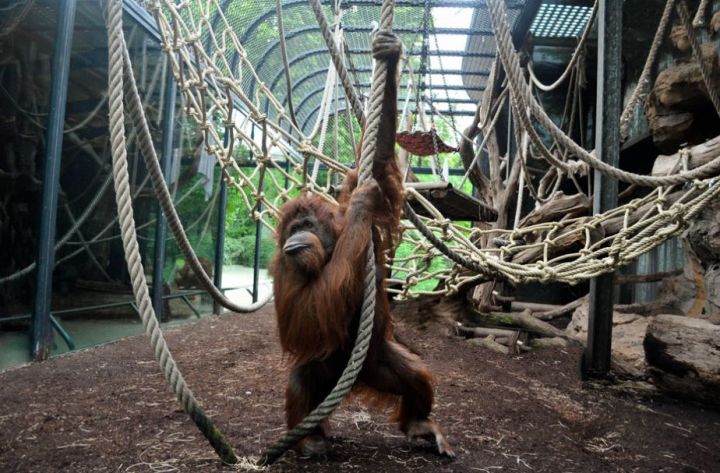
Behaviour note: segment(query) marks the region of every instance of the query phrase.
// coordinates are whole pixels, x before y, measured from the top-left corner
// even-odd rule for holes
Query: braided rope
[[[324,14],[320,0],[309,0],[309,3],[314,13],[322,34],[334,63],[336,69],[341,79],[346,95],[350,102],[354,115],[363,128],[365,127],[365,120],[362,103],[359,99],[355,90],[351,82],[345,65],[338,51],[338,48],[326,18]]]
[[[650,75],[656,60],[658,52],[664,38],[672,13],[675,0],[667,0],[645,63],[637,84],[630,98],[621,115],[620,122],[620,133],[623,140],[627,138],[632,115],[643,93],[650,84]]]
[[[254,312],[264,306],[271,298],[270,293],[262,299],[249,305],[240,305],[228,299],[214,284],[203,268],[186,234],[163,175],[154,145],[135,80],[128,50],[123,40],[124,86],[131,118],[138,134],[141,151],[147,169],[150,176],[154,192],[178,246],[202,287],[207,291],[216,302],[231,311],[242,313]]]
[[[336,409],[352,388],[362,368],[371,340],[376,304],[376,270],[374,246],[371,241],[367,248],[363,300],[357,337],[349,361],[336,385],[321,403],[296,426],[262,455],[259,465],[270,465],[286,451],[307,435]],[[381,117],[384,90],[388,72],[386,61],[379,61],[376,65],[371,88],[369,107],[370,112],[365,123],[365,131],[359,165],[358,183],[361,184],[368,181],[372,177],[373,156],[377,142],[377,135]],[[394,0],[384,0],[381,11],[381,28],[389,31],[392,27]],[[329,29],[326,22],[317,20],[324,35]],[[334,59],[337,51],[328,46]],[[342,77],[341,69],[336,64],[341,61],[335,61],[337,69]],[[310,0],[312,5],[315,0]]]
[[[56,243],[53,248],[53,251],[56,252],[77,232],[88,217],[92,214],[100,200],[104,195],[111,182],[111,175],[108,176],[96,193],[92,200],[86,207],[82,214],[74,221],[71,227]],[[24,276],[31,273],[36,268],[37,262],[33,262],[27,266],[9,275],[0,278],[0,285],[19,279]],[[59,260],[56,265],[60,263]]]
[[[695,58],[701,71],[701,75],[710,99],[717,113],[720,114],[720,97],[717,90],[712,81],[712,72],[703,59],[701,47],[691,20],[685,1],[681,0],[676,6],[681,22],[685,29]],[[698,11],[699,17],[704,10],[702,4]]]
[[[692,23],[692,27],[699,28],[705,25],[704,17],[710,0],[701,0]]]
[[[168,348],[152,305],[140,255],[135,227],[129,181],[124,120],[123,91],[123,50],[127,51],[123,41],[122,18],[122,0],[108,0],[108,10],[107,19],[108,27],[110,135],[113,164],[112,169],[124,251],[137,305],[146,333],[149,337],[157,360],[167,382],[188,414],[208,440],[223,461],[227,463],[237,463],[238,460],[231,447],[211,419],[207,417],[184,380]]]
[[[556,125],[532,95],[531,91],[523,76],[519,59],[512,44],[506,9],[503,0],[487,0],[493,28],[498,46],[498,52],[508,76],[508,81],[512,94],[516,117],[546,160],[567,173],[577,173],[581,168],[568,162],[560,161],[547,150],[530,120],[522,111],[530,109],[531,113],[559,144],[592,168],[606,175],[628,183],[649,187],[655,187],[677,185],[693,180],[717,176],[720,172],[720,156],[695,169],[667,176],[648,176],[625,171],[603,162],[575,142]]]
[[[22,3],[19,11],[13,14],[4,13],[3,16],[5,17],[4,21],[0,25],[0,38],[8,35],[13,32],[16,27],[22,22],[34,6],[36,0],[29,0]]]
[[[693,181],[680,192],[670,187],[658,188],[646,196],[596,216],[570,218],[508,230],[483,226],[471,228],[447,220],[425,199],[408,190],[431,218],[412,215],[420,225],[419,231],[407,220],[403,221],[402,241],[409,251],[408,256],[395,258],[389,265],[394,274],[389,281],[402,287],[388,290],[406,296],[411,287],[414,294],[453,294],[463,285],[488,277],[466,268],[480,268],[514,282],[556,280],[573,284],[615,269],[687,228],[689,211],[707,203],[700,196],[716,195],[717,186],[711,181]],[[174,2],[167,0],[155,0],[150,3],[159,25],[165,50],[174,52],[169,59],[188,105],[188,114],[201,125],[208,144],[208,151],[218,157],[228,184],[237,190],[245,205],[262,224],[272,229],[279,206],[300,188],[315,192],[328,201],[333,201],[326,189],[303,176],[303,163],[293,161],[286,167],[278,161],[268,160],[248,171],[233,158],[233,146],[241,142],[257,154],[257,145],[245,132],[247,120],[263,121],[267,124],[272,147],[289,157],[289,149],[294,148],[307,156],[319,159],[335,172],[344,174],[349,167],[325,155],[293,127],[290,134],[277,125],[287,118],[284,107],[263,84],[243,46],[237,38],[231,24],[222,11],[219,0]],[[571,150],[559,140],[556,174],[570,175],[588,168],[582,161],[563,161]],[[213,109],[225,113],[225,128],[232,133],[228,145],[219,146],[222,138],[208,116]],[[266,167],[265,179],[279,192],[272,199],[254,184],[260,169]],[[527,133],[539,157],[549,160],[546,149],[533,129],[529,128]],[[433,234],[454,254],[450,266],[444,254],[422,235]],[[259,83],[257,96],[251,99],[240,85],[244,77]],[[436,290],[422,289],[415,285],[430,278],[440,278],[446,283]],[[257,113],[260,94],[269,104],[274,120]],[[513,114],[526,103],[517,99],[519,88],[510,81],[510,90],[514,97]],[[608,236],[598,241],[592,238],[593,232],[608,223]],[[232,115],[237,108],[230,96],[248,106],[246,115]],[[527,123],[534,124],[524,108],[516,121],[527,128]],[[208,15],[217,11],[219,28],[208,26]],[[226,58],[234,55],[239,58],[238,65],[230,68]],[[438,270],[428,270],[435,257],[442,260]],[[483,242],[499,240],[498,246],[482,247]],[[581,249],[573,252],[567,241],[578,243]],[[207,35],[211,50],[199,40]],[[502,66],[502,56],[497,59],[496,71]],[[660,232],[648,232],[654,228],[661,228]],[[531,116],[539,113],[530,108]],[[482,109],[476,119],[483,118]]]

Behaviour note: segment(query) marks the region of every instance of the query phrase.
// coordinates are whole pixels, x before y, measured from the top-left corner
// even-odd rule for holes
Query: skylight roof
[[[592,8],[586,6],[555,4],[542,4],[535,19],[532,24],[530,29],[534,36],[538,37],[555,38],[559,38],[576,37],[581,35],[591,14]]]

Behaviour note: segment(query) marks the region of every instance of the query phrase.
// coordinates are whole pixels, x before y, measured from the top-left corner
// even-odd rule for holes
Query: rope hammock
[[[720,158],[696,169],[663,176],[636,175],[607,165],[576,143],[551,120],[531,92],[511,43],[504,4],[501,0],[487,2],[498,46],[499,60],[508,72],[508,89],[515,123],[528,140],[528,153],[519,160],[525,170],[529,156],[547,161],[553,168],[555,187],[563,176],[575,179],[593,169],[632,184],[656,188],[647,195],[600,215],[572,218],[512,229],[467,226],[447,220],[420,194],[409,188],[406,195],[427,209],[422,217],[409,212],[403,224],[402,242],[409,254],[390,262],[392,291],[404,298],[419,294],[451,294],[466,284],[490,278],[505,279],[515,283],[552,280],[574,284],[616,269],[686,229],[689,221],[719,192],[709,181],[720,169]],[[149,2],[170,57],[171,66],[188,105],[188,114],[203,127],[209,153],[215,156],[222,167],[226,183],[237,190],[254,219],[271,229],[280,204],[303,191],[315,192],[332,201],[328,186],[320,183],[321,175],[313,176],[306,167],[315,160],[331,173],[343,175],[352,164],[324,154],[292,121],[280,100],[263,84],[218,0],[175,3],[167,0]],[[359,123],[364,123],[363,105],[357,95],[329,23],[315,12],[348,106]],[[267,128],[267,146],[289,163],[287,171],[276,159],[267,159],[248,131],[247,120]],[[258,158],[255,169],[241,168],[233,156],[234,147],[245,146]],[[620,221],[621,231],[597,240],[590,235],[608,221]],[[443,279],[444,286],[430,290],[418,290],[418,283],[434,278]],[[578,251],[558,255],[555,249],[571,239],[577,241]],[[538,135],[537,126],[547,129],[555,144],[551,150]],[[222,113],[224,129],[208,125],[210,114]],[[247,94],[248,78],[258,84],[253,97]],[[501,246],[483,246],[484,241],[503,241]],[[526,187],[533,185],[524,170]],[[236,65],[228,60],[237,52]],[[268,105],[267,113],[261,112],[263,103]],[[264,175],[260,189],[259,176]]]

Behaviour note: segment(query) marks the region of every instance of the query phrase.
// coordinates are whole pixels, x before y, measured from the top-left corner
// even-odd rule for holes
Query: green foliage
[[[225,251],[224,258],[225,264],[237,264],[245,266],[254,266],[256,224],[246,206],[244,198],[238,190],[229,188],[225,228]],[[266,268],[275,250],[276,245],[270,231],[260,225],[261,232],[260,253],[260,267]],[[268,184],[263,190],[268,199],[273,200],[278,196],[280,190]],[[280,183],[283,178],[279,170],[266,170],[267,174],[273,174]],[[257,187],[259,178],[257,175],[253,180],[253,185]],[[266,174],[266,184],[272,182]],[[250,201],[254,202],[253,195],[248,195]]]

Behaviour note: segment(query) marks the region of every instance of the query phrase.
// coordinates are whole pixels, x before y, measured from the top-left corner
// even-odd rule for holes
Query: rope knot
[[[313,149],[313,146],[311,141],[307,139],[303,139],[298,146],[298,151],[302,154],[306,154],[310,153]]]
[[[587,163],[577,160],[569,160],[565,163],[568,169],[568,173],[583,176],[587,175],[589,170],[589,166]]]
[[[673,213],[672,218],[672,222],[677,224],[683,227],[686,226],[687,222],[685,218],[685,214],[687,210],[686,205],[681,203],[675,203],[671,212]]]
[[[551,281],[555,279],[557,275],[557,273],[554,268],[545,262],[541,261],[537,263],[537,268],[540,272],[540,278],[541,282],[547,282]]]

